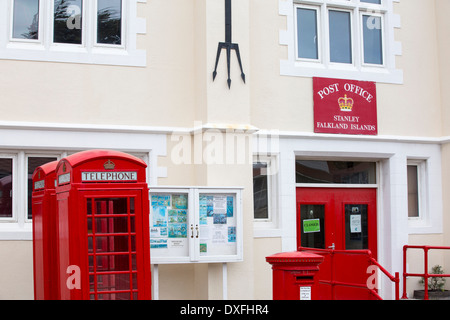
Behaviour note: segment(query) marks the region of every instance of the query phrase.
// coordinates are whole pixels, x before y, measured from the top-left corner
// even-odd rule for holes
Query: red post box
[[[58,162],[54,161],[36,168],[32,177],[32,202],[33,224],[33,262],[34,284],[34,296],[36,300],[51,300],[58,299],[57,292],[57,266],[55,262],[56,258],[56,204],[55,181],[55,170]]]
[[[58,255],[60,280],[59,291],[62,300],[137,300],[147,300],[151,298],[150,244],[149,231],[149,196],[146,178],[146,163],[135,157],[121,152],[101,150],[93,150],[78,153],[62,159],[57,166],[56,173],[57,184],[56,188],[58,227]]]
[[[273,273],[273,300],[317,300],[317,280],[315,276],[319,270],[319,266],[322,262],[324,258],[318,255],[304,252],[291,252],[287,253],[280,253],[267,257],[266,256],[266,261],[272,265]]]

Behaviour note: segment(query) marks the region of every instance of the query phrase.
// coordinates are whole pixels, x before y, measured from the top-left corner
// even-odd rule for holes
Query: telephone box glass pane
[[[91,294],[90,299],[111,300],[125,299],[128,300],[136,296],[137,284],[136,242],[134,208],[135,198],[110,198],[88,199],[86,203],[87,205],[87,221],[89,277]]]
[[[12,209],[12,196],[13,198],[12,189],[12,184],[13,178],[12,174],[13,166],[12,159],[0,158],[0,218],[10,218],[13,216]]]
[[[345,243],[346,250],[353,250],[368,249],[368,223],[367,217],[368,205],[362,204],[345,204],[345,233],[346,245]]]
[[[325,249],[325,228],[324,224],[325,212],[325,205],[316,205],[304,204],[300,206],[301,216],[301,226],[300,224],[301,232],[301,247],[314,248]]]

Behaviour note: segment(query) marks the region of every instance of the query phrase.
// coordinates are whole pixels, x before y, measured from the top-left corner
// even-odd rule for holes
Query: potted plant
[[[439,300],[441,299],[450,300],[450,291],[444,288],[446,281],[445,277],[429,277],[428,280],[428,292],[429,300]],[[444,274],[443,268],[439,265],[435,265],[431,270],[430,274]],[[414,299],[424,299],[425,290],[414,290]],[[425,279],[423,278],[418,282],[424,286],[425,284]]]

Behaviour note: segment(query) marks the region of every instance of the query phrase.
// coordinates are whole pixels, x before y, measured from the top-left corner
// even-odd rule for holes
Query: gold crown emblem
[[[109,159],[108,161],[104,163],[104,169],[107,170],[114,170],[115,168],[115,163],[113,162]]]
[[[343,111],[347,112],[352,111],[352,109],[354,104],[354,100],[352,98],[348,98],[346,94],[345,97],[342,97],[338,99],[339,106],[342,112]]]

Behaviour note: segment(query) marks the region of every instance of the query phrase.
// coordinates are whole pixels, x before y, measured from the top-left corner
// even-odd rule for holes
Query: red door
[[[298,248],[322,249],[316,251],[326,258],[320,266],[319,279],[319,298],[324,299],[371,299],[372,296],[365,286],[369,275],[367,272],[368,262],[366,254],[361,254],[361,250],[370,250],[375,260],[377,255],[376,189],[366,188],[359,189],[347,188],[297,188],[297,244]]]

